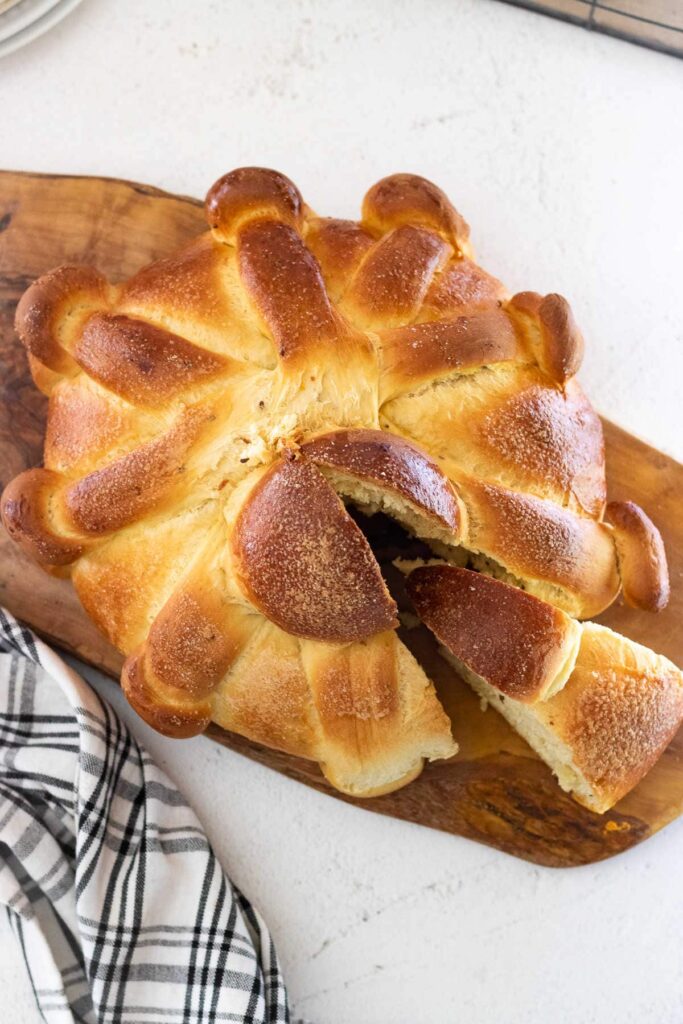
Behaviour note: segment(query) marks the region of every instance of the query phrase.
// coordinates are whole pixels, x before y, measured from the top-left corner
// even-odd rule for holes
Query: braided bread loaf
[[[147,722],[170,736],[193,736],[212,720],[265,744],[318,761],[335,787],[360,796],[389,791],[419,774],[423,761],[455,753],[449,722],[427,678],[396,635],[396,609],[367,541],[339,498],[392,515],[450,559],[482,568],[581,618],[598,613],[623,589],[628,602],[654,610],[667,601],[666,563],[658,534],[643,512],[632,505],[606,505],[601,423],[574,380],[584,344],[564,298],[526,292],[514,296],[472,261],[467,225],[438,188],[418,177],[400,174],[380,181],[365,197],[361,223],[315,217],[291,182],[274,171],[249,168],[231,172],[212,186],[205,205],[210,230],[178,254],[146,267],[125,284],[111,285],[93,268],[63,266],[33,283],[18,305],[16,324],[38,386],[51,397],[43,468],[26,471],[7,486],[2,501],[2,517],[10,535],[52,573],[69,574],[87,611],[110,640],[128,655],[121,680],[129,700]]]

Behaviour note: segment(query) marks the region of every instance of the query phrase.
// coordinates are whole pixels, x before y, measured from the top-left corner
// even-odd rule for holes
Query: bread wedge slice
[[[669,660],[599,624],[577,622],[546,603],[503,582],[466,569],[443,565],[419,567],[408,578],[408,590],[417,612],[443,646],[443,653],[485,702],[501,713],[553,771],[562,787],[583,806],[603,814],[636,785],[657,761],[683,721],[683,675]]]

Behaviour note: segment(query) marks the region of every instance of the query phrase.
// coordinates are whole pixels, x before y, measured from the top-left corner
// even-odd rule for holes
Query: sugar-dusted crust
[[[302,661],[310,687],[320,733],[319,758],[328,781],[348,794],[381,795],[409,782],[421,772],[424,761],[452,756],[458,750],[450,735],[450,724],[438,701],[433,687],[415,660],[393,632],[383,632],[361,642],[340,649],[307,641],[302,644]]]
[[[235,246],[218,242],[208,231],[178,252],[144,267],[121,286],[117,304],[117,312],[148,322],[178,335],[207,352],[270,368],[276,366],[277,358],[272,339],[262,332],[261,325],[245,302]]]
[[[493,559],[530,592],[578,618],[596,615],[611,603],[619,592],[620,581],[615,560],[612,535],[608,527],[592,518],[577,515],[568,509],[551,501],[494,484],[481,482],[469,475],[453,472],[448,474],[454,480],[467,512],[468,532],[463,544],[469,549]]]
[[[500,306],[507,297],[507,291],[502,283],[476,264],[473,260],[464,257],[452,260],[444,270],[434,278],[426,294],[421,316],[423,320],[440,319],[444,317]]]
[[[545,699],[563,685],[576,657],[580,625],[558,609],[505,583],[466,569],[444,565],[419,568],[412,572],[408,581],[408,592],[419,616],[443,645],[453,652],[473,671],[506,696],[526,704]]]
[[[601,423],[578,385],[572,381],[561,391],[533,383],[493,407],[476,425],[478,444],[484,456],[497,460],[503,471],[517,472],[539,496],[552,498],[560,504],[566,504],[597,518],[602,514],[606,495],[604,476],[604,441]]]
[[[296,635],[330,643],[348,643],[397,626],[396,607],[385,586],[378,566],[364,536],[313,462],[305,458],[285,458],[269,469],[245,499],[233,530],[231,543],[236,571],[244,592],[253,605],[284,630]]]
[[[106,314],[95,314],[86,321],[73,353],[77,363],[89,376],[131,403],[142,406],[163,407],[167,402],[191,387],[216,377],[228,369],[229,363],[224,357],[206,350],[173,333],[162,329],[146,321],[126,316]]]
[[[382,366],[381,395],[383,403],[409,389],[415,391],[436,380],[443,380],[452,375],[471,373],[497,364],[523,360],[525,353],[523,344],[510,319],[503,310],[493,307],[453,317],[409,325],[380,332]]]
[[[89,474],[67,488],[64,499],[68,516],[75,529],[86,535],[104,535],[135,521],[162,504],[169,496],[176,497],[182,487],[183,461],[202,428],[212,417],[211,411],[203,408],[191,408],[186,411],[167,433],[137,448],[106,466]]]
[[[103,451],[138,447],[149,422],[145,414],[123,403],[116,403],[111,400],[111,394],[83,375],[74,378],[60,381],[51,391],[44,449],[44,462],[46,467],[58,473],[82,476],[101,465]]]
[[[144,644],[127,659],[122,676],[122,684],[128,699],[145,721],[164,734],[179,737],[195,735],[205,729],[211,718],[211,694],[260,625],[259,618],[237,604],[220,601],[214,591],[207,588],[200,574],[196,573],[173,594],[156,618]]]
[[[257,221],[242,228],[238,236],[238,256],[241,276],[246,288],[272,336],[280,359],[290,360],[305,351],[313,341],[322,346],[339,343],[344,333],[343,324],[335,313],[328,299],[317,263],[305,246],[297,232],[287,224],[273,221]]]
[[[574,762],[593,793],[587,802],[595,811],[604,812],[635,786],[659,758],[677,731],[683,719],[683,677],[678,669],[665,658],[597,624],[585,623],[582,629],[581,645],[573,673],[566,687],[551,701],[538,710],[542,719],[573,752]]]
[[[193,570],[156,617],[148,637],[125,662],[122,680],[127,698],[148,724],[167,735],[182,738],[202,732],[210,719],[271,747],[320,761],[327,778],[339,789],[357,796],[380,795],[418,776],[426,759],[451,756],[458,750],[450,735],[450,724],[428,679],[391,629],[356,643],[339,646],[297,639],[239,603],[218,601],[206,584],[205,571]],[[220,571],[209,552],[210,573]]]
[[[418,314],[435,273],[444,266],[452,251],[449,245],[439,236],[423,228],[403,224],[385,236],[369,251],[344,297],[342,307],[349,317],[366,328],[375,328],[396,326],[413,320]]]

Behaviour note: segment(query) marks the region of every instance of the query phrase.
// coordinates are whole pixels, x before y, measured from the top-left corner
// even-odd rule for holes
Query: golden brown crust
[[[445,320],[414,324],[379,332],[382,367],[381,396],[383,403],[401,393],[419,389],[437,378],[444,379],[453,374],[470,372],[488,366],[520,359],[523,355],[523,349],[509,319],[503,311],[495,308]]]
[[[167,691],[161,699],[157,688],[151,684],[147,676],[143,650],[130,655],[124,664],[121,676],[121,685],[128,701],[144,721],[163,735],[179,739],[199,735],[206,729],[211,719],[211,706],[208,700],[199,702],[191,700],[175,699]]]
[[[619,581],[609,529],[592,519],[581,518],[549,501],[513,492],[496,485],[483,483],[470,478],[460,477],[457,481],[459,493],[467,507],[470,532],[465,545],[494,559],[516,577],[524,581],[526,589],[555,604],[571,615],[587,618],[598,614],[614,600],[619,590]]]
[[[459,489],[462,479],[489,483],[521,496],[534,497],[550,508],[557,508],[568,522],[573,518],[597,521],[602,513],[605,496],[603,439],[601,424],[574,380],[561,390],[544,386],[536,367],[505,363],[493,364],[480,373],[460,373],[387,400],[382,404],[382,426],[408,436],[429,451],[436,454],[444,471]],[[487,512],[481,509],[482,538],[487,536]],[[575,581],[581,596],[593,580],[591,576],[584,587],[579,576]],[[614,566],[614,552],[608,556]]]
[[[457,249],[466,245],[469,235],[469,226],[441,190],[427,179],[411,174],[394,174],[378,181],[367,193],[362,206],[363,222],[369,229],[381,234],[405,224],[418,225],[435,231],[442,235]]]
[[[223,357],[206,351],[178,336],[142,320],[120,315],[96,314],[87,319],[74,350],[74,356],[80,367],[101,384],[133,403],[155,407],[163,406],[172,398],[191,386],[214,378],[226,370],[229,364]]]
[[[405,784],[420,773],[425,759],[450,756],[458,750],[450,735],[450,724],[429,681],[393,631],[376,635],[364,642],[339,647],[297,639],[265,622],[212,694],[212,718],[224,727],[237,731],[260,743],[320,762],[328,779],[339,789],[357,797],[376,796]]]
[[[238,604],[222,599],[219,586],[220,572],[215,557],[216,546],[209,541],[204,551],[202,563],[195,568],[172,594],[155,619],[144,643],[128,660],[123,670],[128,697],[148,724],[169,735],[188,736],[203,731],[210,719],[212,694],[251,639],[261,623],[259,617]]]
[[[583,628],[581,644],[573,673],[567,685],[539,710],[544,720],[556,730],[558,735],[572,750],[575,763],[593,790],[593,798],[588,805],[598,812],[604,812],[635,786],[659,758],[675,734],[683,719],[683,675],[670,661],[601,626],[588,622]]]
[[[45,395],[50,396],[55,387],[65,380],[64,374],[53,371],[29,352],[27,350],[27,359],[32,378],[37,388]],[[75,369],[75,365],[71,368]]]
[[[524,703],[531,703],[545,699],[572,652],[577,626],[567,615],[547,603],[502,582],[469,570],[446,565],[419,567],[409,575],[407,589],[419,617],[445,646],[478,675],[505,695]]]
[[[507,297],[507,291],[502,283],[468,258],[451,260],[443,270],[435,276],[427,292],[421,314],[421,319],[439,319],[446,316],[486,308],[492,309],[500,306]]]
[[[584,346],[583,338],[576,324],[569,303],[559,294],[550,294],[544,297],[532,292],[523,292],[511,297],[508,307],[512,314],[518,316],[526,329],[528,341],[542,370],[556,383],[563,385],[578,372],[583,358]]]
[[[133,653],[148,636],[150,625],[197,562],[197,571],[204,574],[204,587],[207,593],[214,588],[218,577],[209,574],[207,557],[203,541],[216,530],[216,502],[207,502],[169,517],[159,517],[136,524],[107,538],[104,543],[96,543],[84,553],[73,568],[72,581],[85,610],[109,641],[125,654]],[[220,527],[220,538],[224,537],[224,527]],[[217,593],[222,593],[222,586],[217,586]]]
[[[341,324],[327,297],[318,265],[295,231],[286,224],[272,221],[261,221],[240,230],[238,242],[239,265],[244,284],[274,339],[280,358],[287,361],[297,356],[310,356],[312,347],[337,343],[342,333]]]
[[[363,480],[371,481],[381,488],[392,491],[416,506],[424,514],[438,521],[442,526],[456,534],[460,528],[460,509],[452,486],[436,463],[427,457],[421,449],[405,440],[382,431],[357,429],[337,431],[319,436],[301,446],[301,453],[318,465],[334,468]]]
[[[425,758],[447,757],[458,751],[450,735],[450,722],[439,704],[432,686],[393,631],[379,633],[362,642],[338,648],[306,641],[302,643],[302,659],[308,680],[319,733],[316,755],[326,776],[336,788],[355,796],[377,796],[406,784],[420,774]]]
[[[513,315],[520,314],[533,320],[538,320],[540,307],[544,297],[538,293],[530,291],[517,293],[510,298],[508,305],[509,310]]]
[[[205,206],[208,221],[215,234],[222,240],[234,242],[238,228],[250,220],[269,219],[281,222],[296,229],[302,225],[303,203],[298,189],[288,178],[276,171],[254,167],[246,167],[234,170],[223,176],[212,186],[207,195]]]
[[[669,578],[665,551],[661,536],[657,528],[641,508],[633,502],[615,502],[607,504],[605,519],[613,527],[624,597],[627,605],[649,611],[659,611],[666,607],[669,597]]]
[[[339,650],[331,646],[309,648],[309,658],[315,657],[315,671],[311,673],[313,697],[323,729],[328,739],[342,740],[343,746],[349,741],[339,735],[357,727],[357,722],[376,723],[396,716],[400,711],[397,672],[394,656],[392,632],[382,632],[357,645],[350,645]]]
[[[232,665],[212,695],[212,719],[224,728],[238,732],[254,741],[298,756],[317,760],[319,755],[319,738],[309,685],[302,663],[300,641],[263,619],[252,639]]]
[[[38,468],[26,471],[12,480],[5,488],[0,501],[0,510],[2,521],[9,536],[25,551],[43,566],[63,566],[72,563],[82,554],[84,547],[78,539],[70,538],[53,525],[50,507],[52,501],[60,486],[60,475],[48,470]]]
[[[135,410],[117,407],[111,403],[107,394],[89,386],[83,378],[61,382],[59,386],[54,388],[50,397],[44,451],[44,461],[47,468],[63,472],[68,471],[85,462],[89,469],[91,461],[100,459],[102,452],[113,448],[125,432],[137,437],[139,426]]]
[[[238,605],[228,605],[220,601],[215,592],[207,591],[200,578],[174,593],[155,620],[150,631],[146,646],[146,657],[151,675],[162,684],[182,690],[184,694],[196,700],[206,698],[222,678],[253,630],[255,616],[249,616]],[[244,619],[251,619],[248,626]]]
[[[90,313],[106,305],[108,292],[107,282],[99,272],[92,268],[84,266],[62,266],[40,277],[23,295],[18,304],[15,319],[15,326],[18,334],[29,353],[52,371],[63,374],[73,372],[74,363],[64,343],[75,336],[79,327]],[[68,327],[68,340],[63,333]]]
[[[422,305],[425,295],[435,273],[445,262],[450,252],[450,246],[432,232],[406,224],[386,235],[368,253],[343,299],[342,308],[365,327],[379,327],[398,326],[414,319]]]
[[[271,340],[262,334],[258,320],[252,315],[244,298],[234,247],[220,243],[208,231],[181,251],[144,267],[131,279],[122,286],[116,312],[147,321],[175,333],[204,350],[262,366],[273,367],[276,361]]]
[[[233,312],[220,287],[220,272],[225,261],[226,247],[215,240],[208,230],[180,251],[146,265],[121,286],[120,303],[123,308],[141,306],[166,314],[182,310],[197,321],[216,320],[220,323]]]
[[[184,458],[200,430],[213,417],[210,409],[192,408],[186,411],[168,432],[90,474],[68,487],[65,494],[65,507],[75,528],[90,536],[104,535],[140,518],[173,493],[179,497]]]
[[[245,500],[233,531],[232,548],[237,573],[243,590],[250,602],[281,628],[295,635],[332,643],[348,643],[397,626],[396,607],[387,590],[367,541],[319,470],[307,459],[287,458],[275,464],[256,484]]]
[[[562,391],[534,384],[521,390],[499,404],[495,404],[478,423],[470,425],[486,453],[493,457],[497,464],[526,482],[536,480],[564,504],[574,505],[587,514],[596,518],[601,515],[606,499],[604,467],[604,439],[601,421],[576,382],[571,380]]]
[[[560,383],[564,383],[578,373],[583,359],[584,349],[584,339],[574,319],[571,308],[566,300],[559,294],[549,294],[543,298],[539,310],[539,316],[546,342],[545,355],[547,370],[550,376]]]
[[[308,223],[305,238],[306,244],[320,265],[328,292],[332,301],[339,301],[362,260],[374,243],[373,237],[354,221],[326,218],[316,218]]]

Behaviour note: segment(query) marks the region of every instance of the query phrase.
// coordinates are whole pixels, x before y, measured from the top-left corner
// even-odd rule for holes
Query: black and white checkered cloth
[[[212,1022],[289,1022],[287,998],[272,940],[262,919],[224,874],[194,813],[171,782],[142,749],[110,707],[50,649],[0,609],[0,902],[4,904],[24,955],[40,1013],[48,1024],[208,1024]]]

